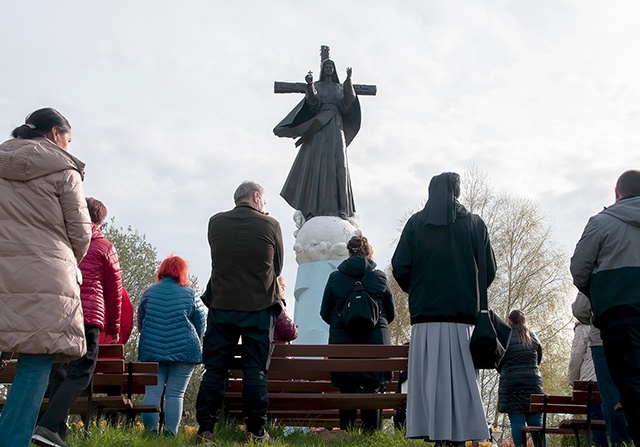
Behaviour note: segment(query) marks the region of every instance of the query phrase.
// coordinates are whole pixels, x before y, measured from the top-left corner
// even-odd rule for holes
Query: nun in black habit
[[[351,69],[347,68],[347,79],[341,84],[336,73],[334,61],[326,59],[322,62],[320,80],[313,84],[310,72],[306,77],[307,85],[305,97],[274,129],[274,134],[280,137],[299,138],[294,145],[300,148],[280,195],[296,210],[300,210],[305,219],[317,216],[336,216],[347,219],[355,215],[355,209],[348,166],[346,148],[351,142],[359,130],[361,118],[359,102],[351,81]]]
[[[457,200],[460,193],[460,177],[457,173],[447,172],[432,178],[429,188],[429,199],[424,209],[410,218],[405,226],[392,260],[393,275],[402,289],[408,293],[412,328],[408,370],[407,437],[426,439],[444,444],[461,445],[468,440],[486,440],[489,435],[478,380],[469,349],[469,342],[479,309],[476,263],[479,256],[486,256],[487,285],[495,278],[496,264],[485,224],[479,216],[469,213]]]

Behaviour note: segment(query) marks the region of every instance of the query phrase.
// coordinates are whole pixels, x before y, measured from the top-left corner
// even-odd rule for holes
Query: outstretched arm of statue
[[[317,96],[317,91],[313,83],[313,76],[310,70],[305,77],[305,80],[307,84],[305,95],[305,99],[309,106],[313,106],[317,105],[318,101]]]
[[[344,93],[344,101],[347,108],[350,108],[354,101],[355,101],[356,95],[351,79],[352,70],[351,66],[346,68],[347,77],[343,85]]]

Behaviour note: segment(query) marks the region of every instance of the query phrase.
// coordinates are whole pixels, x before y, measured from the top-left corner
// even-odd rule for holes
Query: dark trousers
[[[207,331],[204,338],[203,349],[203,360],[206,369],[202,379],[196,402],[196,419],[199,425],[199,434],[208,431],[212,432],[217,421],[222,407],[228,373],[241,336],[242,338],[242,353],[241,364],[243,372],[243,381],[242,404],[247,430],[256,435],[261,435],[265,424],[268,405],[267,372],[273,348],[273,331],[275,320],[275,313],[273,308],[255,312],[228,311],[209,309]]]
[[[593,443],[595,447],[608,447],[609,443],[607,439],[607,432],[600,430],[593,430],[592,433],[593,439]],[[599,402],[592,402],[591,405],[590,415],[592,420],[604,420],[604,416],[601,403]]]
[[[629,433],[635,445],[640,447],[640,325],[615,325],[601,330],[601,335],[608,368],[612,379],[619,391],[622,405],[627,421]]]
[[[631,444],[631,439],[628,433],[626,419],[622,409],[616,409],[615,407],[620,401],[620,394],[611,377],[604,354],[604,349],[602,345],[597,346],[591,346],[591,352],[599,389],[602,402],[601,407],[606,426],[607,432],[611,445],[615,447],[621,447],[622,444]]]
[[[87,348],[87,353],[81,358],[65,364],[55,364],[50,376],[49,389],[49,405],[46,411],[37,424],[60,434],[65,439],[67,428],[66,421],[71,407],[73,403],[89,385],[91,379],[97,363],[100,329],[92,326],[85,326],[85,333]]]
[[[382,410],[361,410],[362,430],[365,433],[372,433],[376,430],[380,430],[382,423]],[[343,430],[351,430],[355,427],[357,410],[339,410],[340,428]],[[340,393],[375,393],[379,392],[379,386],[370,385],[372,386],[358,386],[340,387]]]

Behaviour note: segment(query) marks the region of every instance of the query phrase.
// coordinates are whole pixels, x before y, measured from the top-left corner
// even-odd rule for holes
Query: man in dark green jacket
[[[225,381],[240,338],[242,336],[243,400],[243,409],[249,438],[257,442],[267,442],[271,439],[264,428],[268,406],[268,396],[266,380],[268,367],[273,349],[272,339],[275,320],[281,310],[281,300],[277,283],[283,265],[283,241],[279,223],[264,212],[265,198],[263,187],[253,182],[243,182],[234,193],[235,209],[214,215],[209,221],[208,238],[211,250],[212,274],[203,299],[210,308],[203,349],[203,360],[206,368],[196,402],[196,416],[199,426],[196,444],[213,440],[212,433],[222,406],[225,389]]]

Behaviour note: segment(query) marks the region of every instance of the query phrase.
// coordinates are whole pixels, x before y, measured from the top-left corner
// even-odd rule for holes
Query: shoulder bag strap
[[[484,241],[484,232],[479,219],[476,223],[475,228],[478,249],[477,257],[478,255],[478,283],[480,303],[480,311],[488,311],[487,287],[486,266],[486,251]]]

